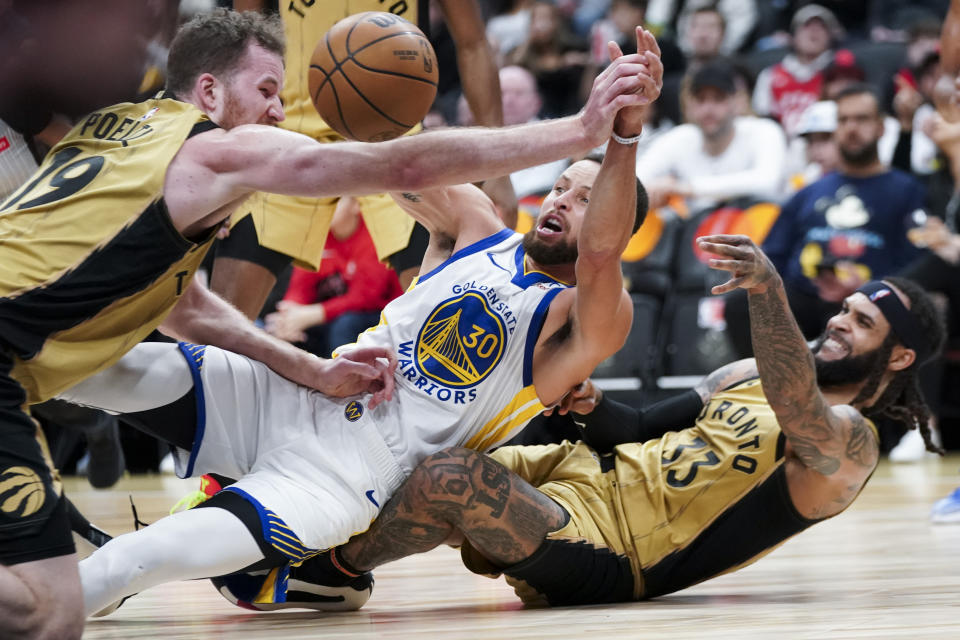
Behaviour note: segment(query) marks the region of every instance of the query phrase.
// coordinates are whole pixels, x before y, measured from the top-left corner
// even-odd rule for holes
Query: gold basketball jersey
[[[310,99],[307,78],[311,56],[317,44],[334,24],[345,17],[367,11],[383,11],[393,13],[416,25],[420,19],[426,19],[426,11],[420,11],[420,0],[293,0],[288,3],[281,2],[280,7],[287,43],[285,63],[285,83],[282,95],[285,106],[286,120],[279,125],[284,128],[303,133],[319,140],[341,140],[342,138],[327,125],[317,113]]]
[[[186,239],[172,225],[162,195],[167,167],[190,133],[214,127],[200,110],[184,102],[159,97],[135,104],[124,103],[89,114],[52,150],[31,179],[0,205],[0,339],[17,356],[11,375],[25,387],[30,403],[43,401],[117,361],[123,354],[151,333],[173,307],[202,259],[212,234],[199,245]]]
[[[643,574],[645,598],[668,593],[754,562],[815,521],[803,518],[794,508],[786,483],[783,454],[785,441],[774,413],[764,395],[760,379],[753,377],[716,394],[703,409],[694,426],[649,442],[621,445],[616,448],[615,480],[622,516],[623,535],[635,553]]]

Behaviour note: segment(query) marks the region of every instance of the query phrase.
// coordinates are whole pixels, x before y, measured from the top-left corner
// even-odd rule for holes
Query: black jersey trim
[[[187,137],[189,138],[208,131],[221,128],[217,124],[210,120],[203,120],[196,123],[192,128]]]
[[[731,506],[684,548],[675,551],[653,565],[642,569],[644,584],[643,598],[650,598],[680,590],[747,563],[760,554],[807,528],[816,522],[800,516],[790,498],[784,463],[780,464],[771,475]]]
[[[19,357],[26,360],[40,352],[49,337],[77,326],[91,319],[112,304],[149,288],[189,251],[198,249],[213,238],[213,228],[199,244],[194,244],[182,236],[173,225],[163,199],[159,198],[105,244],[91,251],[85,259],[53,281],[0,300],[0,332],[4,340]]]
[[[740,386],[748,382],[759,379],[761,377],[758,375],[754,375],[737,381],[722,389],[718,393],[728,391]]]

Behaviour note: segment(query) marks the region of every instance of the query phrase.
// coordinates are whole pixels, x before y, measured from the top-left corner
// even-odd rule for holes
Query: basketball
[[[369,142],[389,140],[405,133],[419,123],[429,110],[436,95],[438,75],[435,52],[425,35],[413,24],[391,13],[379,12],[365,12],[350,16],[336,23],[318,44],[312,55],[308,77],[310,96],[317,111],[330,127],[346,138]]]

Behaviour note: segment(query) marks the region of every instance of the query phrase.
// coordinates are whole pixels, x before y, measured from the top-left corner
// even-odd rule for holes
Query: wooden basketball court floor
[[[461,566],[457,552],[445,547],[384,566],[378,570],[372,600],[359,612],[328,614],[301,612],[251,613],[226,603],[205,580],[162,585],[132,598],[112,616],[88,621],[84,639],[211,639],[224,640],[332,638],[445,638],[669,638],[673,640],[715,638],[960,638],[960,525],[931,525],[928,519],[930,505],[960,484],[960,454],[899,466],[884,461],[857,502],[846,512],[801,534],[749,568],[652,601],[604,606],[524,610],[505,583],[471,575]],[[67,490],[80,509],[113,535],[133,529],[127,495],[133,495],[142,519],[149,522],[163,515],[173,502],[195,487],[195,482],[160,476],[127,477],[111,490],[94,492],[83,479],[67,479]]]

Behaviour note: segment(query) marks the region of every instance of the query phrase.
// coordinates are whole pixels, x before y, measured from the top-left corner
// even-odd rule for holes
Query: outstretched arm
[[[621,256],[631,236],[636,213],[636,142],[626,145],[611,138],[600,170],[590,190],[588,203],[578,238],[578,256],[576,264],[576,288],[560,295],[555,302],[557,311],[569,304],[570,338],[561,349],[543,349],[534,364],[535,385],[542,400],[549,403],[560,399],[568,390],[572,378],[580,381],[589,376],[597,363],[621,347],[628,331],[632,315],[630,299],[622,285]],[[641,132],[644,109],[660,95],[663,68],[659,56],[660,50],[653,35],[638,27],[636,33],[639,54],[648,65],[641,75],[644,105],[621,110],[613,130],[622,138],[634,137]],[[562,378],[552,374],[540,375],[537,371],[556,371],[559,367],[568,374]],[[619,49],[611,42],[611,59],[619,55]],[[559,328],[550,323],[554,332]],[[551,315],[556,313],[551,305]]]
[[[238,310],[194,279],[185,290],[181,299],[161,325],[160,330],[175,338],[201,344],[208,344],[241,354],[264,363],[277,373],[297,383],[314,388],[329,395],[343,397],[369,391],[375,393],[370,402],[371,408],[383,401],[391,399],[394,383],[395,355],[387,349],[371,348],[358,349],[332,360],[322,359],[271,336],[254,325]]]
[[[579,326],[579,331],[590,340],[603,339],[608,333],[611,312],[627,301],[623,294],[621,269],[620,265],[622,253],[630,239],[636,213],[636,143],[623,144],[612,138],[608,144],[602,167],[590,192],[590,200],[578,239],[577,282],[577,299],[574,324]],[[643,29],[637,28],[637,48],[648,65],[648,73],[643,75],[642,93],[646,100],[646,105],[623,110],[618,116],[613,131],[622,138],[632,137],[641,133],[643,116],[647,105],[658,99],[662,83],[663,68],[659,58],[660,50],[653,35]],[[611,52],[611,58],[620,54],[618,49]]]
[[[711,267],[732,272],[728,282],[713,288],[715,295],[743,287],[748,291],[753,349],[764,392],[794,455],[806,473],[788,475],[794,502],[803,515],[822,516],[839,511],[851,501],[877,463],[878,444],[863,416],[851,406],[829,406],[817,383],[814,358],[790,310],[782,280],[765,254],[747,236],[715,235],[697,239],[701,250],[719,256],[709,261]]]
[[[578,116],[502,129],[446,129],[379,143],[347,142],[323,145],[301,134],[258,125],[243,125],[227,131],[217,129],[188,138],[167,171],[164,194],[172,217],[179,230],[195,230],[211,226],[231,212],[223,210],[254,191],[300,196],[362,195],[387,191],[419,190],[435,186],[472,182],[586,151],[607,139],[617,112],[623,107],[639,104],[645,98],[633,93],[642,86],[646,68],[637,55],[623,57],[598,76],[590,100]]]

